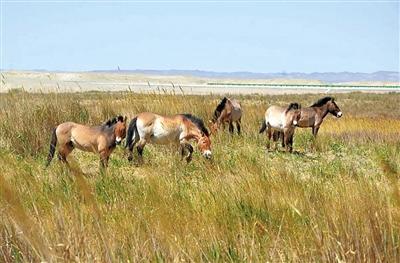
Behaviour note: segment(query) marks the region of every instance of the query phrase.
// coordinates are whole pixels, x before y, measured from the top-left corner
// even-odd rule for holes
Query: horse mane
[[[285,111],[285,113],[286,113],[291,110],[297,110],[301,109],[301,105],[299,103],[295,102],[292,103],[291,102]]]
[[[225,106],[226,103],[228,99],[225,96],[217,106],[214,112],[213,119],[215,121],[217,120]]]
[[[184,113],[186,114],[179,114],[189,120],[198,128],[208,137],[210,136],[209,132],[205,125],[204,124],[203,120],[191,114],[190,114]]]
[[[327,97],[324,97],[320,99],[309,107],[320,107],[324,105],[328,102],[331,101],[333,102],[334,100],[334,98],[329,96],[325,96]]]
[[[102,126],[111,127],[117,123],[118,121],[122,121],[124,120],[123,116],[119,115],[118,116],[108,120],[103,124],[104,125]]]

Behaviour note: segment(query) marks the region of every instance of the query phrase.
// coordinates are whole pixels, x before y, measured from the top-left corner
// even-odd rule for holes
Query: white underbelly
[[[161,122],[156,122],[153,127],[153,131],[150,137],[151,143],[160,144],[165,144],[178,143],[179,139],[180,131],[178,126],[176,129],[167,129],[163,126]]]

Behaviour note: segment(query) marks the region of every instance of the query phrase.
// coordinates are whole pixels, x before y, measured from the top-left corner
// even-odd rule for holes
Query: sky
[[[1,69],[12,70],[30,70],[37,69],[67,71],[111,70],[118,69],[155,69],[206,70],[222,72],[248,71],[253,72],[373,72],[382,70],[399,71],[399,2],[389,1],[384,2],[336,1],[323,2],[317,1],[264,2],[260,1],[221,2],[209,1],[194,1],[187,3],[176,1],[131,2],[127,1],[114,2],[88,1],[83,3],[60,1],[13,1],[1,0]]]

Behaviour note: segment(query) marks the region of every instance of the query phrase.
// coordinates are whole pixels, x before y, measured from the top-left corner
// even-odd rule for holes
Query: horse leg
[[[232,133],[234,132],[234,127],[232,121],[229,121],[229,132]]]
[[[284,133],[285,132],[280,131],[278,134],[278,142],[280,138],[282,147],[283,148],[285,148]]]
[[[292,146],[290,142],[292,141],[293,137],[293,131],[287,130],[285,130],[284,133],[284,141],[285,147],[287,152],[292,152]]]
[[[143,162],[143,151],[146,144],[147,143],[146,140],[142,139],[140,139],[138,143],[137,150],[139,158],[139,163],[142,164]]]
[[[272,132],[271,127],[267,127],[267,148],[269,151],[270,147],[272,135]]]
[[[293,141],[294,133],[292,133],[289,139],[289,144],[290,152],[292,152],[293,148]]]
[[[71,141],[61,146],[60,147],[58,153],[58,159],[64,163],[66,163],[68,166],[67,156],[72,152],[74,148],[72,143]]]
[[[109,155],[110,157],[111,152],[106,150],[102,150],[101,152],[100,150],[100,165],[102,169],[103,167],[103,169],[108,167]]]
[[[314,137],[316,137],[318,133],[320,127],[318,126],[314,126],[313,129],[313,133]]]
[[[134,140],[129,146],[128,151],[129,149],[128,161],[132,161],[133,159],[133,151],[134,147],[139,140],[138,136],[135,136]]]
[[[237,122],[236,120],[236,124],[238,135],[242,134],[241,133],[241,120],[240,118]]]
[[[182,142],[181,140],[180,146],[181,144],[181,148],[182,160],[185,154],[185,150],[188,150],[189,153],[188,154],[185,158],[188,163],[192,160],[192,155],[194,151],[194,150],[191,144],[185,140],[183,140]]]

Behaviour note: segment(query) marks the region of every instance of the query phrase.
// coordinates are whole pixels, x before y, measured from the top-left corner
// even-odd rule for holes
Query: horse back
[[[148,112],[137,114],[137,127],[140,137],[150,139],[155,142],[160,143],[166,142],[170,140],[176,139],[175,137],[179,136],[179,132],[182,130],[181,126],[183,125],[183,119],[181,115],[167,116],[163,116]]]
[[[72,142],[74,146],[82,150],[86,151],[97,152],[99,144],[107,144],[106,137],[104,133],[103,135],[98,127],[92,127],[72,122],[67,122],[61,124],[57,127],[56,132],[58,140],[61,144]]]

